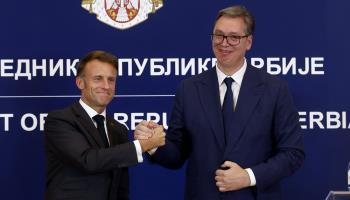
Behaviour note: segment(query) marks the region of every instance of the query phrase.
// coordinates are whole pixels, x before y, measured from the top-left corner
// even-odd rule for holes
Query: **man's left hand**
[[[250,179],[248,174],[246,170],[242,169],[238,164],[231,161],[225,161],[220,167],[224,169],[220,169],[216,170],[216,177],[215,175],[216,185],[220,192],[234,191],[237,190],[251,186],[250,185]]]

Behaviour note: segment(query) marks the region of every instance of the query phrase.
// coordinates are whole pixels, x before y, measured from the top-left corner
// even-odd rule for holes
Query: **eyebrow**
[[[230,32],[226,34],[229,35],[239,35],[242,33],[234,32]],[[223,33],[225,32],[220,30],[215,30],[214,33],[220,33],[225,34],[227,33]]]
[[[95,75],[91,77],[96,78],[100,78],[105,77],[109,79],[111,78],[115,79],[118,77],[116,76],[112,76],[106,75],[108,76],[99,75]]]

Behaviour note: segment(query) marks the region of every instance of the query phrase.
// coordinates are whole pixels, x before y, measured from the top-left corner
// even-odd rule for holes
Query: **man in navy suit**
[[[117,74],[117,59],[112,55],[106,52],[100,51],[94,51],[88,54],[79,63],[77,70],[76,85],[81,91],[81,97],[79,101],[68,107],[58,110],[49,113],[46,119],[45,126],[45,146],[47,162],[47,172],[45,198],[47,200],[129,200],[129,182],[128,167],[143,161],[141,153],[164,144],[165,136],[160,127],[150,139],[146,140],[136,140],[131,143],[128,139],[128,132],[126,127],[106,115],[106,107],[114,97]]]
[[[164,167],[178,169],[188,160],[186,171],[185,198],[189,200],[214,200],[218,199],[253,200],[277,200],[282,198],[280,186],[280,181],[300,168],[304,160],[303,141],[298,120],[298,114],[285,81],[283,81],[249,65],[245,58],[246,52],[251,49],[255,22],[251,14],[242,6],[234,6],[223,9],[218,13],[212,35],[212,47],[217,60],[217,65],[211,69],[181,82],[177,90],[169,126],[166,137],[166,145],[150,152],[150,159]],[[152,129],[158,125],[144,121],[138,125],[135,138],[144,139],[152,136]]]

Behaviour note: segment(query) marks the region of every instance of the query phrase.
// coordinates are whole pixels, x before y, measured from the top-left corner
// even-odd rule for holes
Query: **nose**
[[[228,41],[228,37],[226,37],[228,36],[224,37],[222,42],[221,45],[224,46],[229,46]]]
[[[102,85],[103,83],[102,87],[103,85],[103,88],[108,89],[110,88],[110,85],[108,79],[104,79]]]

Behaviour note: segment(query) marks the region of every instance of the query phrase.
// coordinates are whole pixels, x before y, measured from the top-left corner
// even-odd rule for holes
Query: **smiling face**
[[[113,99],[115,92],[117,71],[115,67],[108,63],[97,60],[93,60],[85,64],[84,71],[81,76],[76,77],[76,83],[78,87],[81,91],[81,99],[88,105],[92,108],[99,113],[101,113],[111,101]]]
[[[213,39],[212,44],[213,51],[217,59],[218,67],[227,75],[231,75],[237,71],[243,64],[246,51],[250,50],[252,43],[252,37],[251,35],[241,38],[239,44],[232,46],[227,42],[227,38],[222,41],[224,42],[219,43],[215,43]],[[234,17],[234,18],[226,16],[222,16],[217,20],[213,30],[213,34],[219,35],[230,36],[243,36],[247,35],[245,31],[246,29],[245,24],[243,18],[239,17]]]

